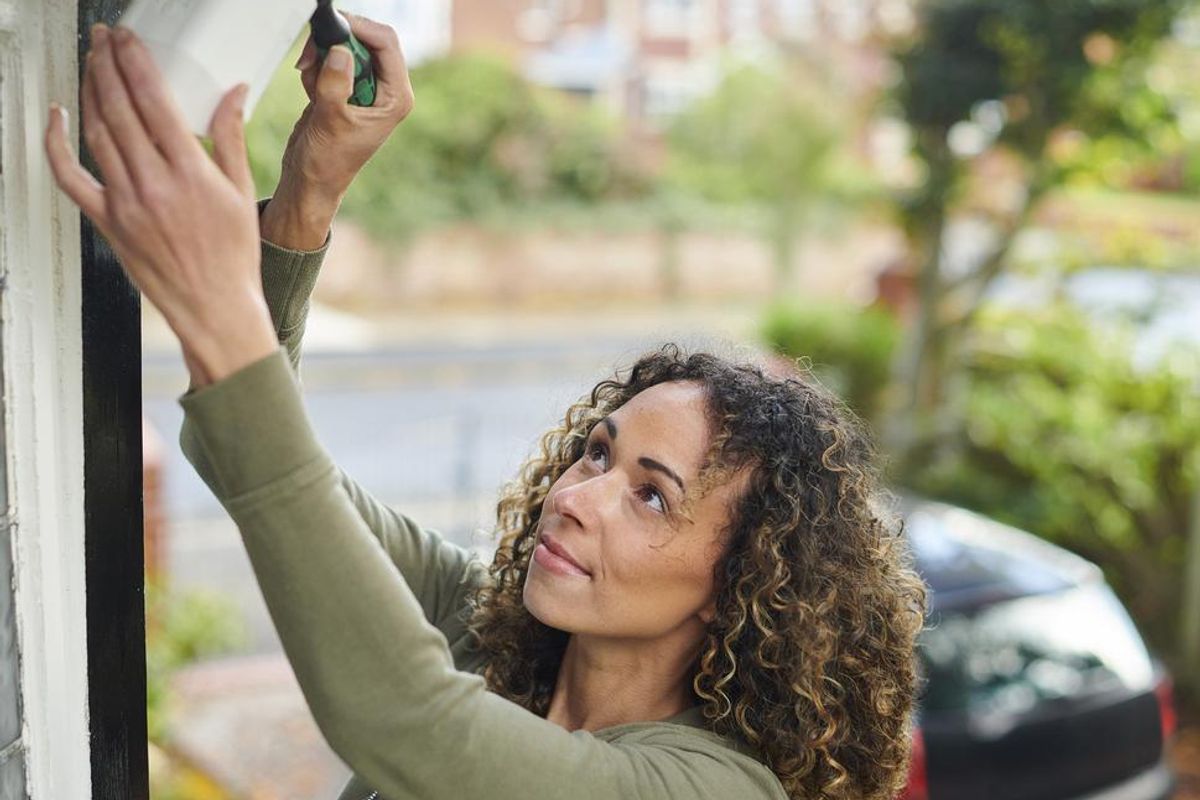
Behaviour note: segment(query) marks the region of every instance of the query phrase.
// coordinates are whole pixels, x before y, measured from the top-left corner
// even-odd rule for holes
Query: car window
[[[1011,534],[998,524],[961,511],[938,507],[914,510],[906,516],[906,532],[915,549],[918,570],[933,591],[935,606],[946,607],[980,595],[1019,597],[1034,594],[1058,592],[1075,585],[1060,565],[1041,550],[1031,550],[1033,539],[1026,534]],[[1016,535],[1023,537],[1015,542],[1010,540]]]
[[[1138,690],[1152,683],[1153,666],[1149,655],[1129,615],[1106,585],[1098,583],[1058,592],[1018,598],[967,611],[934,612],[922,636],[920,650],[927,680],[921,705],[924,712],[961,711],[974,715],[1018,715],[1048,700],[1070,698],[1121,689]]]

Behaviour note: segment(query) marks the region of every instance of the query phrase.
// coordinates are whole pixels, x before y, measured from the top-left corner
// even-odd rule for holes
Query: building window
[[[643,91],[642,113],[644,117],[651,120],[661,120],[675,115],[684,110],[695,97],[695,93],[688,87],[678,82],[672,81],[649,80],[644,84]]]
[[[698,23],[701,6],[697,0],[644,0],[642,5],[644,33],[648,36],[658,38],[690,38]]]

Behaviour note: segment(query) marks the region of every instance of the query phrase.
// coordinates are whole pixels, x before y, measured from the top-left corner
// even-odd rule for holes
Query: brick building
[[[901,26],[907,21],[909,0],[632,0],[442,0],[450,6],[448,43],[450,51],[491,51],[511,61],[535,82],[591,97],[627,119],[651,123],[668,116],[713,87],[728,60],[754,60],[785,46],[859,49],[874,31]]]
[[[392,24],[401,32],[410,64],[448,52],[492,52],[506,59],[535,82],[592,98],[625,119],[652,123],[675,112],[714,85],[727,61],[757,59],[783,46],[822,50],[822,59],[836,63],[859,61],[873,31],[901,28],[909,22],[911,0],[343,0],[344,7]]]

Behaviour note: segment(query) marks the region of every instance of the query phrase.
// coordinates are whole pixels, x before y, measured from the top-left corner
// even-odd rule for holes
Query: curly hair
[[[701,473],[708,486],[742,467],[750,468],[747,489],[734,502],[723,536],[725,551],[715,567],[717,617],[710,623],[695,666],[692,688],[711,731],[740,739],[757,749],[791,798],[889,800],[905,785],[910,751],[911,714],[918,687],[915,643],[925,615],[926,586],[911,567],[911,553],[880,489],[874,451],[861,425],[836,397],[800,369],[778,376],[706,352],[687,354],[671,343],[638,359],[626,374],[603,380],[567,410],[563,424],[542,436],[538,452],[504,488],[497,507],[498,548],[486,582],[473,596],[470,629],[488,658],[484,674],[489,689],[545,717],[569,634],[542,624],[523,607],[522,594],[543,503],[554,481],[581,457],[590,428],[643,390],[669,380],[701,383],[712,436]]]

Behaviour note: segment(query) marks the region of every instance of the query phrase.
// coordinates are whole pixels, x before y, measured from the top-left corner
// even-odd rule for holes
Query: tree
[[[669,129],[670,158],[669,181],[677,187],[716,203],[758,205],[768,211],[770,239],[774,245],[780,285],[789,278],[797,234],[817,205],[850,193],[855,172],[840,145],[847,138],[833,109],[837,105],[817,88],[812,80],[792,70],[744,66],[729,72],[713,93],[697,102],[677,117]]]
[[[624,140],[618,122],[570,97],[534,85],[504,62],[482,55],[454,55],[425,62],[410,71],[417,98],[416,109],[356,178],[343,204],[343,213],[382,240],[401,241],[424,228],[485,216],[489,213],[553,203],[595,205],[610,199],[642,196],[647,181]],[[269,192],[278,180],[280,160],[288,135],[306,100],[293,69],[280,68],[247,130],[251,164],[260,192]]]
[[[1164,655],[1180,655],[1180,601],[1185,579],[1185,554],[1196,486],[1200,483],[1200,405],[1195,401],[1200,349],[1178,345],[1152,364],[1136,358],[1137,326],[1107,325],[1102,329],[1070,308],[1053,306],[1036,311],[985,310],[963,344],[962,368],[970,377],[963,399],[966,427],[960,439],[902,477],[910,487],[1037,533],[1100,564],[1146,634]]]
[[[1143,67],[1154,45],[1168,32],[1185,0],[928,0],[920,7],[916,32],[895,51],[900,77],[891,99],[912,130],[914,158],[925,173],[922,183],[898,203],[916,274],[918,313],[896,372],[908,394],[895,432],[898,449],[917,459],[938,437],[932,423],[945,406],[948,370],[954,359],[954,345],[974,318],[990,284],[1004,270],[1013,241],[1046,193],[1064,180],[1074,166],[1054,155],[1054,144],[1065,136],[1142,141],[1141,132],[1169,117],[1168,104],[1146,87]],[[994,235],[984,254],[952,276],[947,268],[947,226],[968,200],[973,166],[985,158],[1007,158],[1021,182],[1017,200],[1006,208],[985,210]]]

